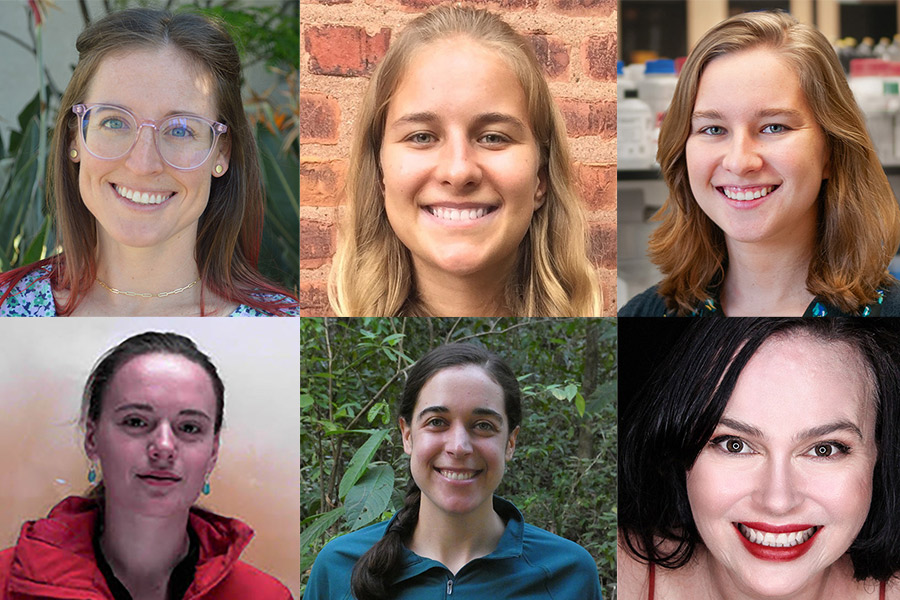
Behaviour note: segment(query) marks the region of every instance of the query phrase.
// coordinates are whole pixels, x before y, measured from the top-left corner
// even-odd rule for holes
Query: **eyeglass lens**
[[[113,159],[121,157],[132,148],[139,133],[139,127],[134,117],[128,112],[113,106],[97,105],[84,112],[82,129],[83,137],[88,150],[97,157],[105,159]],[[185,169],[199,166],[208,156],[215,137],[213,127],[208,123],[200,119],[182,115],[173,117],[160,123],[156,135],[158,149],[162,157],[171,165]]]

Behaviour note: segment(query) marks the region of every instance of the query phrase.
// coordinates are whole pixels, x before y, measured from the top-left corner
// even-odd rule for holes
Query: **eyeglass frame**
[[[114,104],[100,103],[86,104],[80,103],[72,106],[72,112],[78,116],[78,125],[79,135],[86,151],[94,157],[101,160],[117,160],[129,154],[137,144],[140,137],[141,128],[145,126],[151,127],[154,131],[154,145],[161,160],[174,169],[182,171],[189,171],[199,168],[209,160],[220,136],[228,131],[228,125],[197,115],[189,113],[181,113],[168,116],[158,120],[147,119],[139,121],[134,113],[123,107]],[[200,120],[210,125],[213,131],[214,136],[207,155],[200,163],[192,167],[180,167],[173,164],[164,157],[159,145],[159,125],[165,122],[178,117],[187,117]],[[108,106],[121,110],[131,116],[137,125],[135,137],[130,147],[118,156],[109,158],[99,156],[90,150],[85,138],[83,121],[85,113],[98,106]]]

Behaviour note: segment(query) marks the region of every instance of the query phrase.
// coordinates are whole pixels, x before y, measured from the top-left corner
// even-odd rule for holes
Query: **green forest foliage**
[[[444,343],[464,341],[479,344],[504,357],[518,376],[522,390],[524,416],[515,453],[497,493],[515,503],[529,522],[583,545],[597,561],[605,598],[613,598],[615,585],[616,475],[617,446],[616,411],[617,350],[614,319],[519,319],[359,318],[355,319],[301,319],[301,465],[303,534],[301,539],[303,587],[316,554],[328,540],[391,516],[401,506],[409,475],[408,460],[401,446],[394,408],[411,364],[429,350]]]

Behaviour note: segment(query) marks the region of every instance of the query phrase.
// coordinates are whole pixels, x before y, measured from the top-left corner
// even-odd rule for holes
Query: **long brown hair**
[[[282,294],[296,301],[290,293],[265,279],[257,270],[263,225],[265,200],[262,188],[257,148],[241,99],[241,62],[233,40],[220,21],[198,14],[147,9],[129,9],[113,13],[87,27],[75,42],[80,57],[61,101],[48,161],[48,195],[56,221],[62,253],[0,276],[0,285],[9,286],[0,303],[4,301],[19,280],[37,267],[51,266],[50,281],[55,288],[69,290],[67,302],[57,308],[59,315],[73,312],[96,278],[97,221],[81,200],[78,179],[79,165],[68,159],[69,144],[77,131],[77,116],[69,109],[75,104],[83,102],[92,79],[103,60],[112,55],[136,49],[175,47],[212,78],[217,120],[228,125],[227,140],[230,145],[229,168],[223,176],[212,178],[208,205],[199,219],[195,255],[201,282],[201,313],[203,309],[203,292],[206,288],[225,299],[278,315],[296,305],[264,294]]]
[[[737,15],[722,22],[706,33],[690,54],[679,77],[673,101],[660,129],[658,159],[670,194],[656,217],[662,222],[650,238],[649,255],[665,276],[657,289],[670,309],[681,315],[690,314],[708,295],[711,284],[722,279],[728,266],[724,233],[699,207],[690,189],[685,153],[699,81],[707,64],[719,56],[760,47],[776,51],[798,76],[801,88],[824,134],[830,158],[830,175],[820,191],[816,242],[805,285],[808,291],[845,312],[858,313],[861,307],[876,300],[878,289],[895,282],[886,268],[900,244],[900,211],[867,132],[864,118],[857,105],[833,48],[820,32],[782,12],[756,12]]]
[[[341,230],[339,245],[330,275],[329,298],[333,309],[339,316],[429,316],[417,295],[410,253],[393,232],[386,215],[379,154],[385,127],[388,106],[414,54],[432,42],[456,35],[465,36],[499,53],[513,70],[525,93],[531,127],[539,148],[541,170],[546,173],[547,187],[544,205],[535,212],[528,231],[519,248],[516,267],[507,287],[506,304],[511,313],[522,316],[593,316],[600,312],[600,295],[596,274],[586,255],[587,240],[585,219],[574,186],[564,121],[554,102],[530,44],[499,17],[487,11],[457,6],[441,6],[411,21],[393,43],[373,75],[360,109],[352,145],[347,188],[349,217]]]

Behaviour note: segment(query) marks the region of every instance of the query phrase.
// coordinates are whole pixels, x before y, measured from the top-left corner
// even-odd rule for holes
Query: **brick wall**
[[[393,33],[417,15],[440,2],[433,0],[301,0],[301,87],[300,290],[301,314],[309,316],[329,314],[325,284],[336,242],[336,224],[341,213],[341,194],[346,177],[352,126],[370,74],[386,51]],[[544,67],[552,92],[565,116],[575,168],[589,220],[592,257],[598,268],[606,315],[615,315],[616,235],[616,106],[615,102],[616,0],[478,0],[467,2],[497,12],[518,31],[529,36]]]

